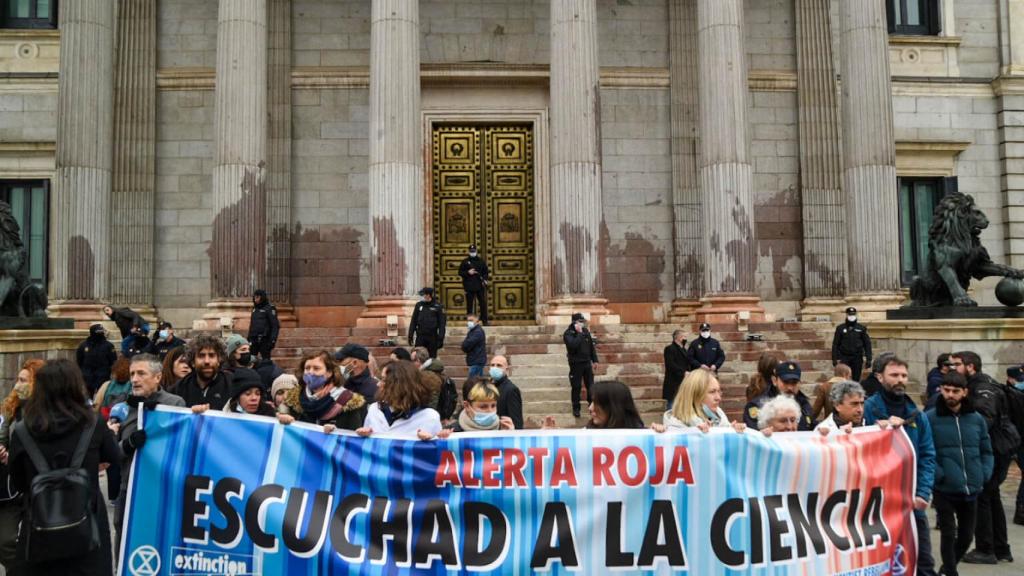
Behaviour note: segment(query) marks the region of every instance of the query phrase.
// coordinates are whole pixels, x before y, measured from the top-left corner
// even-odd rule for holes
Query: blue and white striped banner
[[[658,434],[647,431],[569,431],[457,435],[442,442],[325,433],[311,426],[218,413],[196,416],[184,410],[163,407],[144,415],[147,442],[134,458],[119,566],[123,575],[359,575],[503,573],[652,574],[687,572],[691,574],[913,574],[917,548],[913,520],[914,452],[904,432],[871,428],[824,438],[810,432],[763,437],[760,433]]]

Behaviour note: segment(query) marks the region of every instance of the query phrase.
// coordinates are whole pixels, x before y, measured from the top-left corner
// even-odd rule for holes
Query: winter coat
[[[198,383],[198,373],[193,371],[187,375],[180,381],[172,392],[184,399],[186,407],[192,407],[198,405],[208,404],[212,410],[221,410],[230,398],[230,390],[232,378],[231,373],[225,370],[221,370],[215,376],[213,381],[208,384],[206,388],[201,388]]]
[[[259,348],[265,343],[269,343],[269,348],[274,348],[278,339],[280,328],[276,307],[269,302],[265,292],[257,290],[257,294],[262,293],[262,298],[259,304],[255,305],[250,317],[250,324],[247,339],[254,347]]]
[[[832,344],[832,359],[833,363],[848,359],[855,359],[866,358],[867,365],[871,363],[872,357],[871,341],[866,327],[858,322],[846,322],[836,327]]]
[[[671,403],[674,399],[677,393],[678,389],[686,374],[690,369],[690,363],[685,349],[674,342],[665,347],[663,354],[665,371],[662,388],[662,396],[664,400]]]
[[[587,328],[583,328],[581,332],[576,332],[574,324],[570,324],[563,334],[563,341],[566,347],[568,361],[570,365],[575,364],[585,364],[598,362],[596,347],[592,334]]]
[[[359,394],[365,398],[367,404],[374,402],[377,391],[379,387],[379,380],[371,375],[369,368],[368,366],[361,374],[349,376],[344,385],[345,388]]]
[[[758,429],[758,416],[763,405],[780,394],[777,388],[773,384],[760,395],[756,397],[746,404],[743,415],[744,422],[749,428]],[[793,398],[800,407],[801,411],[800,421],[798,424],[798,431],[809,431],[814,429],[816,424],[813,414],[813,408],[808,398],[802,391],[798,391]]]
[[[301,384],[287,391],[284,401],[278,408],[278,413],[290,415],[301,421],[319,425],[333,424],[336,428],[354,431],[363,426],[367,412],[367,405],[364,396],[346,389],[341,389],[339,394],[335,401],[338,407],[334,414],[327,418],[320,419],[304,411],[301,402],[302,395],[306,393],[305,386]]]
[[[466,362],[467,366],[480,366],[485,365],[487,361],[486,344],[486,336],[483,327],[476,323],[473,328],[469,330],[461,346],[462,351],[466,354]]]
[[[459,270],[459,275],[462,279],[463,287],[466,292],[478,292],[484,290],[486,282],[489,280],[489,270],[484,260],[479,255],[474,257],[468,256],[461,262]],[[472,275],[468,274],[470,269],[475,269],[478,274]]]
[[[439,347],[443,345],[446,333],[446,314],[442,305],[435,300],[427,301],[421,301],[415,304],[409,327],[408,341],[413,344],[416,340],[416,336],[435,339]]]
[[[94,392],[106,381],[110,379],[112,366],[117,359],[117,355],[112,343],[108,341],[104,335],[100,334],[92,334],[78,346],[76,353],[76,362],[81,371],[88,390]]]
[[[110,319],[115,323],[119,330],[122,338],[127,337],[131,332],[133,328],[139,328],[140,330],[147,324],[143,317],[133,310],[127,307],[125,308],[116,308],[112,309],[112,313]]]
[[[702,423],[707,423],[711,426],[716,427],[730,427],[731,423],[720,406],[715,412],[718,418],[718,422],[714,424],[697,416],[686,422],[681,421],[673,414],[671,410],[664,412],[662,422],[667,429],[676,430],[684,430],[698,427]]]
[[[411,438],[417,438],[417,431],[421,430],[435,436],[440,432],[442,428],[439,414],[436,410],[429,408],[419,408],[404,416],[398,417],[379,403],[373,403],[369,407],[363,426],[372,429],[374,433],[383,433],[407,436]]]
[[[909,397],[905,397],[905,403],[899,413],[891,414],[883,392],[866,399],[864,410],[864,425],[873,425],[879,420],[895,416],[907,421],[903,427],[915,449],[917,457],[917,483],[915,495],[926,501],[930,501],[935,476],[936,456],[932,432],[929,420],[917,407]]]
[[[716,370],[720,369],[724,363],[726,358],[724,351],[719,342],[715,339],[710,337],[706,339],[698,337],[697,339],[693,340],[689,346],[687,351],[690,363],[692,367],[699,367],[703,365],[710,367],[714,366]]]
[[[497,405],[497,412],[499,417],[506,416],[510,418],[513,422],[515,429],[520,430],[524,428],[523,407],[523,402],[520,389],[506,376],[500,380],[492,383],[498,388],[499,395]]]
[[[953,413],[944,402],[937,402],[936,407],[925,412],[932,430],[936,456],[936,464],[934,478],[934,491],[946,494],[955,494],[967,496],[979,494],[993,473],[994,457],[986,424],[984,420],[973,408],[968,397],[963,403],[959,414]]]
[[[159,339],[153,339],[146,350],[146,352],[157,356],[162,360],[166,357],[167,353],[175,348],[185,346],[186,342],[182,339],[174,335],[170,341]]]
[[[926,396],[925,394],[926,401],[930,401],[939,393],[939,389],[944,375],[939,368],[935,367],[928,372],[927,377]]]

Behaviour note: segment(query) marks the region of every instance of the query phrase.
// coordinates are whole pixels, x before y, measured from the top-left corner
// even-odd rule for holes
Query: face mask
[[[717,420],[717,414],[713,411],[706,405],[702,404],[702,408],[705,416],[711,420]]]
[[[252,361],[252,357],[251,353],[247,352],[241,355],[238,361],[240,366],[249,366]]]
[[[498,381],[503,379],[505,375],[503,369],[498,367],[490,367],[489,370],[489,375],[493,381]]]
[[[473,420],[478,426],[485,427],[493,427],[498,420],[498,413],[491,412],[487,413],[475,412]]]
[[[161,340],[166,340],[169,336],[169,331],[167,330],[161,330],[158,335]]]
[[[346,378],[347,379],[351,373],[349,366],[343,366],[341,369],[342,376]]]
[[[710,338],[711,334],[710,331],[705,331],[700,333],[701,338],[708,339],[706,338]]]
[[[303,381],[310,391],[315,392],[323,388],[327,381],[327,375],[320,375],[309,373],[305,373],[303,376]]]
[[[857,320],[857,316],[852,315],[848,315],[850,316],[847,316],[847,321],[850,323],[855,323]]]
[[[475,323],[471,321],[467,321],[467,328],[472,329],[475,325]]]
[[[478,253],[474,251],[469,253],[470,257],[474,257],[475,258],[478,254]]]

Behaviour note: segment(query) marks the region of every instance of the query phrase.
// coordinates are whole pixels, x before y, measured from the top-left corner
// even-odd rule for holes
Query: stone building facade
[[[583,309],[606,321],[647,322],[673,318],[818,317],[857,304],[867,315],[899,304],[903,286],[921,262],[931,203],[947,189],[971,193],[992,222],[981,236],[994,260],[1024,267],[1024,0],[121,0],[62,1],[59,13],[19,19],[16,8],[51,3],[34,0],[0,0],[5,15],[0,32],[0,197],[10,199],[33,237],[34,277],[48,286],[53,314],[89,317],[101,301],[130,305],[185,324],[239,312],[253,289],[265,286],[304,325],[379,325],[407,311],[421,285],[450,286],[451,264],[474,241],[497,272],[492,297],[514,322],[561,322],[571,310]],[[444,301],[456,309],[461,301],[453,288]]]

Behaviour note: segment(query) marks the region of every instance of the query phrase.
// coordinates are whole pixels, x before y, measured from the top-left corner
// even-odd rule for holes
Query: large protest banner
[[[119,565],[122,575],[234,575],[550,573],[714,574],[895,575],[915,573],[916,541],[912,511],[916,456],[903,431],[870,429],[823,438],[813,432],[765,437],[754,431],[673,434],[644,431],[554,431],[497,435],[458,435],[447,441],[420,441],[323,433],[319,428],[218,413],[200,416],[164,407],[143,416],[148,439],[134,461]]]

